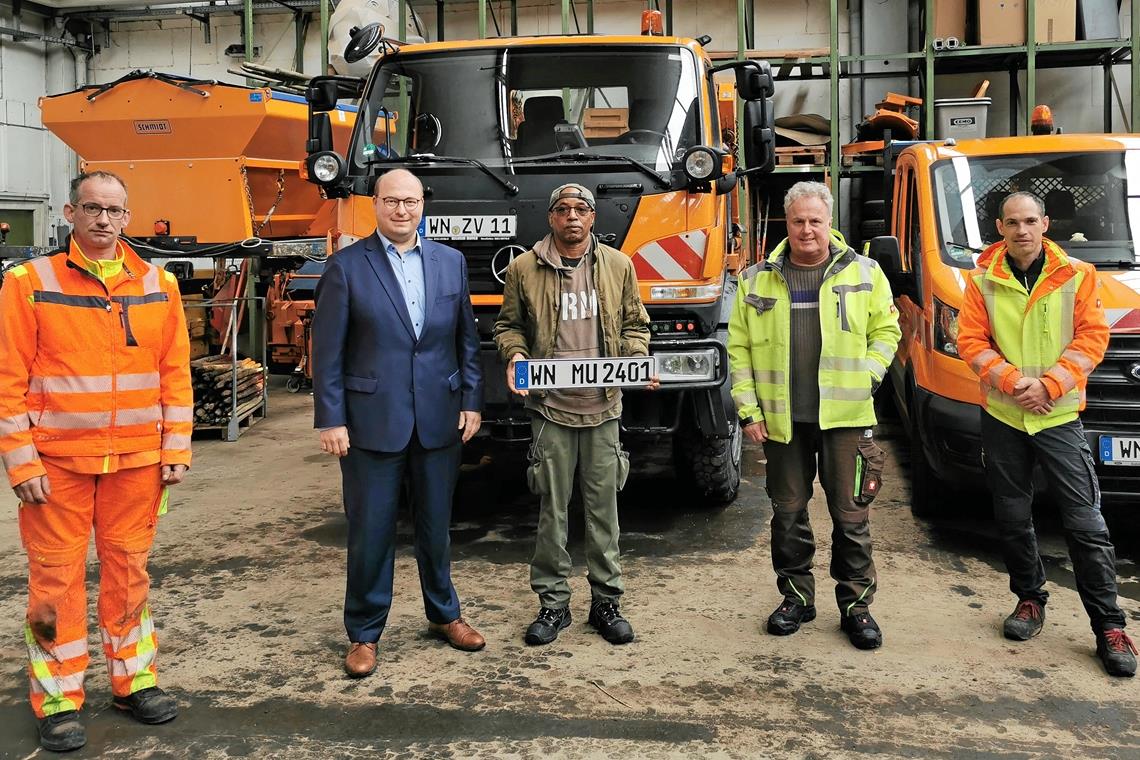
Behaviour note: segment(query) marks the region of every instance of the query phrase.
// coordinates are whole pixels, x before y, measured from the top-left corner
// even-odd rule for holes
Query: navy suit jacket
[[[378,452],[401,452],[409,443],[414,428],[424,448],[441,448],[458,442],[459,411],[482,411],[483,386],[478,337],[468,289],[466,258],[456,249],[421,238],[425,286],[425,318],[420,337],[417,341],[403,296],[392,266],[378,236],[373,234],[330,257],[316,288],[316,310],[313,323],[313,368],[315,427],[324,428],[347,425],[351,445]]]

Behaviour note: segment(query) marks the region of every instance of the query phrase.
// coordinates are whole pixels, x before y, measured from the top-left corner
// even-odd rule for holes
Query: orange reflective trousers
[[[48,504],[20,504],[19,513],[20,532],[29,560],[29,601],[25,631],[28,652],[31,705],[37,717],[80,708],[84,700],[84,676],[88,660],[86,587],[85,582],[87,549],[93,526],[100,565],[99,622],[114,695],[125,696],[158,683],[155,662],[157,639],[147,602],[149,587],[147,564],[158,515],[166,499],[158,463],[105,474],[82,474],[63,469],[50,457],[42,457],[51,490]]]

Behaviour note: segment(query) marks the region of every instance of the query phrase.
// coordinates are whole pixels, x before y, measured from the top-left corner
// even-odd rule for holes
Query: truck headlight
[[[721,163],[720,158],[712,149],[704,146],[696,146],[689,149],[683,160],[683,170],[689,178],[696,181],[708,181],[716,178]]]
[[[957,341],[959,332],[958,318],[959,310],[948,305],[936,297],[933,298],[933,312],[934,348],[941,353],[949,356],[958,357]]]
[[[679,352],[653,352],[658,361],[658,372],[661,383],[676,382],[688,382],[712,380],[716,378],[718,359],[717,349],[704,349],[706,350]]]
[[[341,179],[345,171],[345,164],[339,155],[331,151],[326,151],[315,154],[309,158],[309,174],[322,184],[331,184]]]

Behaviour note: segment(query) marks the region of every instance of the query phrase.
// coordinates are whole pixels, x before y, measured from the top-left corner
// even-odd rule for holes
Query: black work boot
[[[814,605],[806,606],[793,599],[785,599],[780,605],[767,619],[767,630],[769,634],[780,636],[790,635],[798,631],[802,623],[810,622],[816,618],[816,609]]]
[[[554,608],[542,607],[535,621],[530,624],[525,635],[525,642],[530,645],[541,645],[553,642],[558,636],[560,631],[568,627],[571,623],[571,614],[569,608]]]
[[[86,736],[85,729],[78,716],[78,712],[74,710],[67,710],[37,719],[40,744],[44,749],[55,752],[64,752],[82,748],[86,743]]]
[[[589,614],[588,623],[596,629],[608,643],[617,645],[632,642],[635,636],[632,627],[626,619],[621,616],[617,603],[609,600],[594,600]]]
[[[134,719],[145,724],[161,724],[172,720],[177,717],[178,711],[175,700],[158,687],[148,687],[124,697],[114,696],[113,701],[113,706],[118,709],[129,712]]]
[[[1112,676],[1125,677],[1134,677],[1137,667],[1137,649],[1122,627],[1114,627],[1104,629],[1096,634],[1097,653],[1107,673]]]
[[[1020,601],[1012,614],[1005,619],[1003,626],[1003,631],[1005,638],[1018,641],[1025,641],[1041,633],[1045,617],[1044,607],[1035,600],[1024,599]]]
[[[852,645],[859,649],[868,650],[880,647],[883,640],[881,630],[869,612],[865,610],[841,616],[841,629],[846,632]]]

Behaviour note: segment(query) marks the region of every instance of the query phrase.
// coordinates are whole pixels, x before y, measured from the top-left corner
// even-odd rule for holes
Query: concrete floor
[[[885,648],[870,653],[853,650],[839,631],[828,578],[829,521],[818,498],[811,507],[820,545],[817,561],[820,617],[795,636],[777,639],[762,632],[763,620],[778,601],[771,573],[761,449],[746,449],[746,482],[735,505],[716,511],[677,502],[675,485],[660,463],[642,461],[623,497],[623,553],[628,591],[623,609],[639,634],[634,644],[612,648],[585,625],[589,592],[580,563],[573,578],[575,623],[550,647],[527,648],[521,635],[537,609],[526,569],[537,515],[515,463],[465,473],[454,512],[454,573],[466,616],[490,641],[482,653],[462,654],[427,636],[406,523],[397,562],[396,599],[375,675],[353,682],[341,670],[345,643],[341,617],[345,534],[337,465],[317,450],[307,395],[290,396],[275,387],[268,416],[236,442],[195,441],[195,469],[175,494],[152,557],[152,604],[160,634],[160,682],[179,699],[182,715],[172,724],[147,729],[109,708],[109,687],[94,634],[86,716],[90,744],[72,757],[234,758],[499,757],[705,757],[1140,758],[1140,684],[1103,675],[1055,520],[1041,519],[1052,598],[1043,635],[1021,645],[1001,639],[1000,622],[1013,606],[981,495],[963,498],[962,514],[933,521],[916,520],[908,509],[908,474],[887,424],[883,440],[893,455],[872,517],[881,589],[873,610],[885,633]],[[0,758],[41,757],[26,699],[22,634],[26,568],[12,506],[0,536]],[[1140,620],[1140,519],[1124,510],[1110,515],[1118,548],[1122,603],[1131,621]],[[580,517],[571,536],[575,560],[582,562]]]

